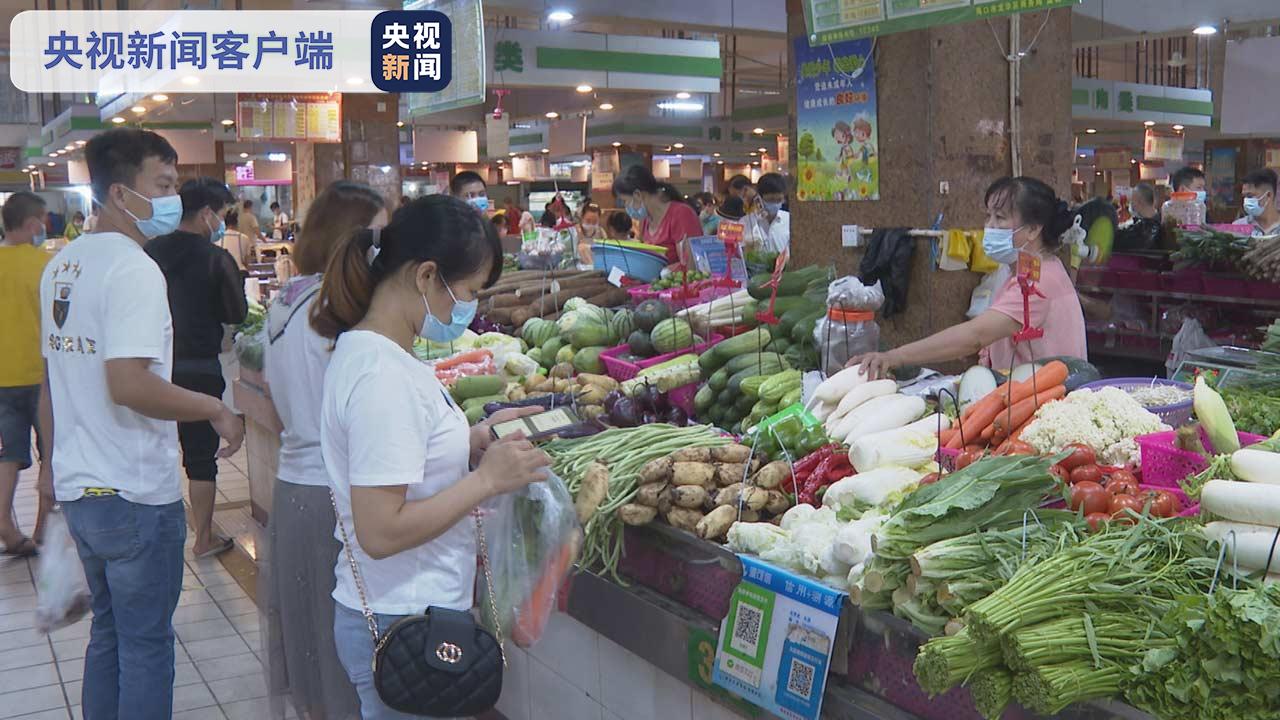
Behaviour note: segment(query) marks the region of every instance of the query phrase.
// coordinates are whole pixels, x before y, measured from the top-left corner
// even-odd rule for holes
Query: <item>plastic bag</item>
[[[484,526],[494,598],[491,606],[488,583],[481,580],[479,604],[484,625],[492,630],[493,615],[492,608],[496,606],[503,636],[509,638],[521,648],[529,648],[541,637],[581,546],[582,530],[577,518],[572,497],[562,479],[549,471],[546,482],[532,483],[519,491],[497,497],[484,507]]]
[[[995,270],[986,274],[972,293],[970,306],[966,313],[966,317],[973,318],[979,316],[989,308],[995,296],[1013,274],[1008,265],[1002,264]]]
[[[240,365],[255,371],[262,372],[264,367],[264,351],[268,340],[265,325],[260,325],[256,331],[251,333],[238,333],[234,342],[234,350]]]
[[[885,299],[881,283],[877,281],[874,285],[866,286],[856,276],[846,276],[832,281],[829,285],[827,299],[827,307],[855,311],[877,311],[883,304]]]
[[[1174,337],[1171,352],[1166,363],[1168,377],[1172,377],[1189,352],[1217,345],[1206,334],[1200,322],[1196,318],[1189,317],[1184,320],[1181,328]]]
[[[90,594],[82,563],[61,511],[55,510],[49,513],[43,544],[40,549],[37,578],[37,605],[35,613],[35,626],[38,631],[46,634],[79,621],[90,609]]]
[[[879,350],[880,328],[874,320],[854,321],[832,319],[828,316],[823,316],[816,322],[813,334],[815,346],[820,354],[819,366],[828,377],[842,369],[851,358]]]

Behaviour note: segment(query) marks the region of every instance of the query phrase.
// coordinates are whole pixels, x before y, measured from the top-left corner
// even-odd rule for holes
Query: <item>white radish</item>
[[[1230,521],[1275,527],[1280,526],[1280,486],[1258,483],[1211,480],[1203,487],[1201,495],[1201,510]]]
[[[865,416],[860,420],[841,437],[845,444],[849,444],[866,435],[892,429],[904,427],[918,420],[926,412],[926,404],[923,398],[911,396],[896,395],[891,397],[894,401]]]
[[[1273,569],[1280,569],[1280,543],[1277,543],[1275,557],[1269,561],[1272,551],[1272,545],[1277,533],[1277,528],[1257,525],[1224,521],[1216,521],[1205,524],[1205,535],[1214,541],[1226,545],[1226,556],[1224,567],[1229,568],[1237,564],[1242,570],[1250,573],[1265,569],[1269,566]]]
[[[827,423],[828,435],[834,438],[843,438],[849,431],[864,419],[887,408],[894,403],[897,399],[905,396],[896,394],[884,395],[869,399],[843,417],[833,422],[829,417]]]
[[[1242,480],[1252,483],[1263,483],[1275,485],[1280,485],[1280,454],[1252,448],[1243,448],[1232,453],[1230,463],[1232,472]]]
[[[905,426],[905,429],[917,430],[930,432],[936,435],[940,429],[945,429],[950,427],[951,421],[947,416],[940,414],[934,414],[925,417],[910,424]]]
[[[814,392],[814,397],[821,401],[829,403],[838,403],[841,398],[856,387],[868,382],[866,375],[860,373],[860,364],[844,369],[819,384]]]
[[[816,400],[815,403],[810,409],[815,418],[823,422],[830,418],[836,409],[834,405]]]
[[[883,379],[859,385],[839,399],[837,407],[830,417],[838,421],[856,408],[873,398],[893,394],[897,391],[897,385],[895,381],[890,379]]]

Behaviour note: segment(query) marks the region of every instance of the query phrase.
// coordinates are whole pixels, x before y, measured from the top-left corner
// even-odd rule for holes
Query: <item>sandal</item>
[[[38,554],[38,547],[34,541],[28,537],[23,537],[21,541],[11,548],[7,546],[0,557],[17,558],[26,558],[34,556]]]
[[[205,551],[194,555],[194,559],[204,559],[216,556],[229,550],[234,547],[234,539],[219,536],[216,540],[215,544]]]

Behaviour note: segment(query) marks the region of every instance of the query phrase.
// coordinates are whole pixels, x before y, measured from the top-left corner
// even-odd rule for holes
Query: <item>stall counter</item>
[[[234,384],[234,400],[237,408],[245,418],[245,446],[249,484],[251,515],[260,525],[265,527],[271,510],[272,493],[277,471],[280,445],[280,434],[283,428],[271,401],[270,391],[263,373],[241,366],[239,375]]]

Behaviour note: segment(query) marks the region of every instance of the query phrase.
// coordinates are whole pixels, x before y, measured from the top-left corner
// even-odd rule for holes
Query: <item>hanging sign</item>
[[[1269,144],[1265,147],[1264,158],[1264,163],[1265,167],[1274,168],[1280,168],[1280,145]]]
[[[797,38],[795,44],[797,129],[797,201],[878,200],[879,196],[878,124],[874,62],[871,53],[873,42],[868,39],[811,47],[804,38]]]
[[[1161,132],[1149,127],[1145,132],[1144,151],[1144,157],[1148,160],[1162,160],[1174,162],[1179,162],[1183,159],[1184,136],[1180,133]]]
[[[819,717],[834,639],[845,594],[816,582],[746,556],[740,556],[743,566],[743,580],[732,594],[728,616],[722,621],[713,678],[715,684],[787,720],[815,720]]]
[[[821,44],[922,29],[942,25],[983,20],[999,16],[1077,5],[1078,0],[803,0],[803,8],[809,42]]]
[[[1097,170],[1126,170],[1130,168],[1131,153],[1127,148],[1119,147],[1108,147],[1095,150],[1094,163]]]
[[[333,142],[342,142],[341,95],[336,93],[313,93],[309,94],[237,94],[237,136],[239,140]]]

